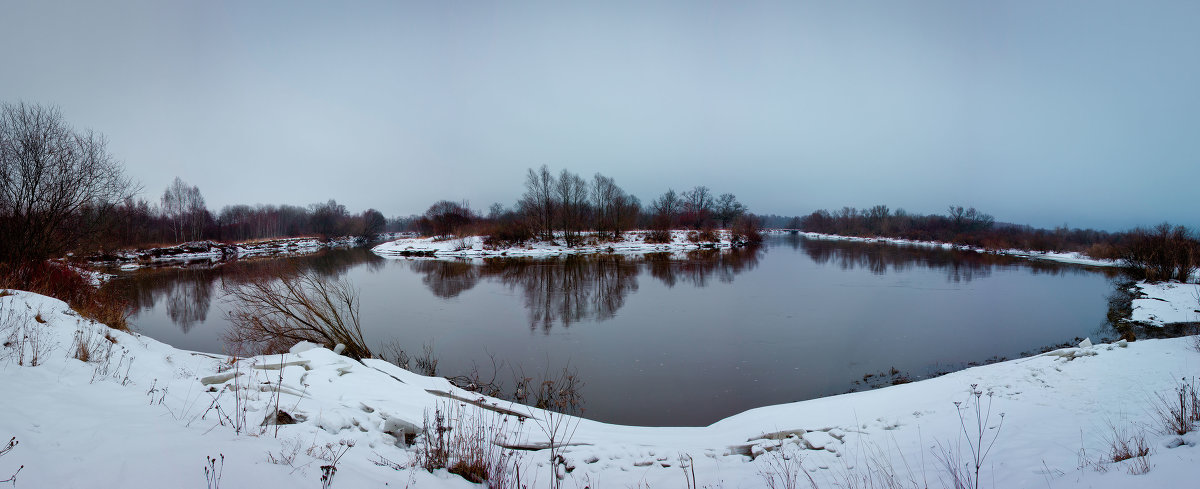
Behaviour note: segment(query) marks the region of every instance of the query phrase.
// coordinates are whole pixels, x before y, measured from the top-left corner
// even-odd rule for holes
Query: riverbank
[[[441,239],[429,237],[409,237],[383,243],[374,247],[373,251],[383,256],[462,258],[501,257],[535,257],[574,254],[636,254],[666,252],[684,252],[699,249],[726,249],[732,247],[729,231],[717,230],[718,240],[710,242],[696,242],[689,239],[690,230],[671,230],[671,241],[667,243],[646,243],[647,231],[627,231],[619,241],[601,242],[585,235],[585,245],[567,247],[561,240],[549,241],[534,240],[518,246],[490,246],[485,244],[482,236]],[[950,243],[879,237],[860,237],[804,232],[777,231],[765,231],[774,234],[795,234],[810,239],[874,243],[960,250],[1003,255],[1030,259],[1099,267],[1119,267],[1120,261],[1091,258],[1079,252],[1042,252],[1012,249],[1004,250],[991,250]]]
[[[1154,411],[1158,395],[1172,395],[1181,377],[1193,379],[1200,363],[1194,337],[1062,349],[1039,356],[973,368],[932,379],[877,390],[754,409],[699,428],[654,428],[611,425],[559,415],[459,390],[441,378],[423,377],[378,360],[354,361],[324,349],[301,345],[288,354],[241,359],[178,350],[144,336],[114,331],[77,316],[58,300],[23,292],[0,297],[0,336],[7,338],[0,357],[0,437],[16,437],[20,444],[0,459],[0,480],[18,469],[16,487],[116,487],[205,486],[206,457],[213,457],[223,487],[319,486],[323,466],[337,466],[333,487],[475,487],[454,474],[407,468],[419,451],[405,445],[436,412],[454,411],[457,433],[471,433],[476,422],[497,429],[505,445],[518,447],[508,471],[520,471],[523,486],[549,487],[555,470],[546,444],[550,435],[563,444],[557,469],[567,487],[683,487],[693,479],[698,487],[767,487],[766,477],[800,466],[823,488],[865,477],[894,477],[906,485],[942,485],[949,475],[937,458],[956,445],[969,458],[960,416],[973,428],[975,398],[991,411],[983,436],[996,441],[979,474],[988,487],[1108,487],[1189,485],[1200,457],[1197,434],[1161,435]],[[1150,451],[1146,457],[1114,462],[1102,460],[1117,432],[1144,436]],[[1145,461],[1149,473],[1136,473]]]
[[[932,241],[925,241],[883,237],[860,237],[807,232],[794,233],[812,239],[874,243],[885,243],[894,245],[915,246],[987,253],[1072,264],[1101,267],[1118,267],[1122,264],[1116,260],[1096,259],[1078,252],[1046,252],[1014,249],[994,250],[951,243]],[[776,234],[787,234],[789,231],[777,231]]]
[[[716,231],[717,241],[692,241],[688,235],[695,235],[695,231],[675,230],[670,232],[670,241],[666,243],[645,242],[649,231],[630,231],[622,234],[622,239],[615,241],[602,241],[585,232],[583,239],[584,244],[571,247],[566,246],[563,240],[546,241],[532,240],[518,246],[489,246],[484,243],[484,237],[478,236],[444,239],[428,237],[416,237],[404,238],[377,245],[372,250],[376,253],[386,257],[409,256],[419,256],[453,258],[514,257],[542,257],[575,254],[637,254],[667,252],[681,252],[702,249],[727,249],[733,246],[730,233],[725,230]]]
[[[208,240],[183,243],[173,246],[118,251],[84,257],[85,262],[93,266],[109,266],[127,270],[155,266],[208,265],[241,259],[267,257],[284,257],[301,256],[318,252],[324,249],[355,246],[365,243],[362,237],[346,236],[327,240],[314,237],[301,237],[260,240],[236,243],[225,243]],[[393,239],[397,233],[388,233],[383,239]]]

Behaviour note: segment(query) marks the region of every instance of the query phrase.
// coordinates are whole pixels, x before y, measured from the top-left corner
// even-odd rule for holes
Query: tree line
[[[589,180],[565,169],[555,173],[544,165],[538,169],[531,168],[526,171],[523,194],[512,207],[492,203],[485,216],[472,210],[467,202],[444,200],[434,203],[423,215],[410,217],[397,225],[431,236],[444,237],[470,235],[485,235],[490,243],[508,245],[522,243],[530,239],[561,240],[569,247],[582,243],[585,231],[600,240],[611,241],[619,240],[625,232],[634,229],[649,229],[649,241],[668,241],[670,229],[711,230],[741,226],[747,234],[757,235],[757,221],[731,192],[716,195],[706,186],[696,186],[679,194],[671,188],[646,205],[620,187],[613,178],[597,173]]]
[[[901,209],[892,212],[886,205],[877,205],[867,209],[844,207],[838,211],[819,210],[805,216],[796,216],[784,221],[778,216],[772,216],[772,221],[781,227],[811,232],[852,236],[880,236],[915,240],[947,242],[991,250],[1013,249],[1052,252],[1079,252],[1098,259],[1120,260],[1135,279],[1187,281],[1200,265],[1200,237],[1189,228],[1164,223],[1150,229],[1140,228],[1124,232],[1117,232],[1061,227],[1050,229],[996,222],[994,217],[970,207],[950,206],[945,214],[911,214]]]
[[[285,237],[312,236],[327,238],[343,236],[360,236],[370,240],[386,230],[388,221],[381,212],[371,208],[358,214],[349,212],[346,207],[332,199],[305,207],[290,205],[226,205],[215,213],[206,207],[200,190],[176,178],[156,203],[128,197],[112,207],[104,222],[105,232],[98,236],[95,245],[103,249],[108,249],[164,243],[175,243],[200,240],[239,241]]]

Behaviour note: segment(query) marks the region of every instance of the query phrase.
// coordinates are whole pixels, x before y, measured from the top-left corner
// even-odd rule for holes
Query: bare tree
[[[323,204],[313,204],[310,206],[311,210],[311,224],[313,231],[319,234],[326,239],[338,236],[343,235],[345,230],[343,225],[349,216],[348,212],[344,205],[338,204],[335,199],[331,199]]]
[[[487,219],[491,220],[495,220],[499,219],[505,215],[507,211],[504,205],[498,202],[496,202],[490,205],[488,209]]]
[[[197,187],[188,185],[177,176],[172,183],[164,192],[161,201],[163,216],[169,220],[176,242],[200,239],[207,216],[207,211],[203,197]]]
[[[555,189],[557,185],[555,177],[544,164],[539,170],[528,169],[525,186],[526,191],[517,205],[525,215],[529,217],[534,228],[534,232],[541,235],[543,239],[553,239],[553,222],[555,210]]]
[[[555,194],[558,205],[560,226],[564,234],[564,238],[569,247],[578,244],[580,235],[588,208],[588,186],[582,178],[564,169],[560,174],[555,189]]]
[[[363,223],[362,232],[362,236],[369,240],[373,240],[377,238],[379,234],[383,232],[387,221],[383,214],[374,208],[364,211],[361,217]]]
[[[711,217],[713,211],[714,201],[710,189],[705,186],[697,186],[683,194],[682,203],[684,224],[690,227],[697,228],[705,226]]]
[[[721,228],[726,228],[745,213],[746,207],[738,201],[732,193],[724,193],[717,198],[715,206],[715,216],[720,223]]]
[[[77,131],[68,125],[57,108],[21,102],[0,104],[0,261],[39,259],[57,255],[74,248],[94,236],[97,230],[97,215],[108,212],[116,204],[137,192],[136,186],[125,177],[123,165],[107,152],[105,137],[91,131]]]
[[[459,203],[446,200],[435,202],[427,211],[424,216],[430,222],[432,234],[441,237],[447,237],[460,234],[460,230],[476,219],[476,215],[471,211],[466,201]]]
[[[349,282],[329,280],[310,270],[302,273],[284,273],[281,279],[272,274],[251,278],[239,284],[227,285],[226,291],[233,308],[226,314],[231,325],[225,334],[226,343],[241,354],[262,354],[283,352],[299,341],[308,341],[332,348],[339,344],[345,345],[344,354],[357,359],[370,358],[372,354],[362,337],[360,322],[358,293]]]
[[[953,224],[955,229],[959,232],[969,232],[986,230],[991,228],[994,223],[994,217],[988,214],[980,212],[973,207],[965,209],[961,206],[955,206],[951,205],[948,209],[948,215]]]
[[[603,236],[614,240],[619,239],[624,231],[630,227],[638,212],[639,205],[636,198],[627,194],[617,185],[613,179],[597,173],[594,177],[591,193],[595,223],[595,229]]]
[[[673,226],[675,221],[682,209],[682,202],[679,196],[673,189],[670,189],[651,203],[651,210],[656,217],[664,217],[669,221],[668,226]]]

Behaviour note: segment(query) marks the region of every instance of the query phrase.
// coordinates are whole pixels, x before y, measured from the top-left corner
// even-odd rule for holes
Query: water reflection
[[[548,332],[556,323],[565,327],[585,319],[603,321],[612,318],[623,305],[627,296],[638,289],[639,259],[616,255],[578,255],[539,260],[523,260],[499,259],[487,260],[481,269],[484,276],[496,279],[510,288],[521,292],[528,314],[530,329]]]
[[[688,253],[685,260],[673,259],[670,253],[647,254],[644,259],[651,275],[669,287],[673,287],[681,281],[688,283],[696,287],[706,287],[714,275],[720,283],[731,283],[735,275],[757,268],[761,254],[767,249],[763,247],[748,247],[724,251],[714,250],[699,250]]]
[[[794,249],[802,251],[816,263],[824,265],[832,264],[843,270],[865,269],[876,275],[899,273],[921,268],[945,271],[947,282],[966,283],[991,276],[994,270],[1000,268],[1022,267],[1036,274],[1091,273],[1082,267],[1043,260],[1032,260],[1004,255],[912,245],[899,245],[884,243],[810,239],[797,236],[787,236],[783,241]],[[1118,271],[1113,269],[1101,269],[1107,275],[1112,276]]]
[[[461,293],[474,287],[480,279],[479,267],[467,261],[461,260],[426,260],[421,259],[408,262],[413,272],[423,275],[422,281],[437,297],[445,299],[457,297]]]
[[[205,322],[217,296],[216,288],[230,282],[237,283],[254,277],[277,276],[280,272],[281,260],[267,259],[231,262],[216,266],[204,266],[149,268],[119,275],[104,286],[119,290],[129,302],[129,312],[133,314],[154,309],[160,301],[164,301],[166,315],[183,333],[187,333],[197,324]],[[311,270],[323,276],[335,278],[358,266],[363,266],[370,270],[378,270],[386,264],[386,260],[365,249],[350,250],[333,250],[313,255],[288,259],[285,266],[301,271]]]
[[[530,330],[548,332],[555,326],[569,327],[583,321],[603,321],[613,318],[639,286],[638,277],[644,273],[669,288],[687,284],[698,289],[717,283],[731,283],[737,275],[756,269],[769,247],[765,246],[722,250],[702,250],[685,253],[653,253],[640,256],[610,255],[577,255],[546,258],[492,258],[481,260],[406,259],[402,264],[421,277],[421,283],[438,299],[454,299],[486,280],[499,283],[520,294]],[[333,250],[299,258],[234,262],[217,267],[146,269],[124,274],[106,286],[122,288],[133,313],[150,310],[163,300],[167,317],[184,333],[206,320],[217,294],[216,287],[266,275],[278,275],[280,265],[336,279],[359,266],[372,273],[392,262],[365,249]],[[965,283],[989,277],[999,268],[1021,267],[1037,274],[1091,273],[1081,267],[991,254],[967,252],[946,249],[878,243],[809,239],[791,235],[772,239],[772,244],[800,252],[817,264],[848,270],[862,269],[878,275],[921,269],[942,270],[948,282]]]
[[[704,250],[684,254],[656,253],[643,256],[609,255],[572,255],[544,258],[490,258],[482,260],[439,260],[417,259],[409,261],[409,268],[422,276],[422,281],[437,298],[453,298],[474,287],[482,280],[496,281],[521,294],[526,311],[530,329],[548,332],[556,325],[567,327],[582,321],[602,321],[612,318],[624,305],[627,297],[638,290],[638,276],[645,272],[671,288],[681,282],[704,288],[713,278],[723,283],[732,282],[736,274],[756,268],[764,247],[728,250]]]

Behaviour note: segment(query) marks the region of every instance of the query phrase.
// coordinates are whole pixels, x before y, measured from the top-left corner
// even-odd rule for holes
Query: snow
[[[315,253],[324,249],[351,246],[360,243],[360,238],[348,236],[326,240],[310,237],[284,238],[229,244],[212,241],[199,241],[184,243],[175,246],[137,250],[125,250],[106,255],[89,257],[89,261],[99,264],[115,264],[122,270],[132,270],[148,266],[200,263],[210,264],[230,260],[269,256],[273,257],[298,256]],[[385,238],[395,237],[399,233],[386,233]]]
[[[506,444],[543,448],[549,439],[544,429],[562,420],[564,487],[685,487],[694,470],[696,487],[767,488],[763,473],[788,462],[777,454],[788,453],[824,488],[883,470],[902,480],[944,486],[946,474],[938,462],[939,447],[961,446],[968,457],[962,427],[974,427],[971,392],[991,411],[983,436],[996,439],[981,472],[984,487],[1190,487],[1200,460],[1197,434],[1169,435],[1159,433],[1153,410],[1158,394],[1170,394],[1182,378],[1194,378],[1200,365],[1194,337],[1083,346],[970,369],[927,380],[875,390],[753,409],[705,427],[631,427],[559,415],[459,390],[444,379],[424,377],[379,360],[355,361],[313,344],[301,344],[286,354],[239,359],[179,350],[140,335],[114,331],[78,316],[59,300],[19,291],[0,298],[0,414],[0,437],[16,437],[21,444],[0,459],[0,481],[24,465],[14,487],[205,487],[206,457],[224,458],[220,487],[320,487],[321,466],[343,449],[332,488],[384,487],[460,488],[479,487],[446,472],[405,468],[414,453],[403,441],[436,407],[468,422],[506,423]],[[1127,474],[1133,461],[1100,463],[1114,429],[1144,432],[1151,446],[1149,474]],[[532,488],[549,487],[555,470],[545,448],[518,452],[522,484]],[[89,362],[72,357],[77,337],[92,345]],[[276,425],[276,408],[297,423]],[[33,350],[39,351],[39,365],[30,365]]]
[[[1139,296],[1132,301],[1132,313],[1131,320],[1157,326],[1161,326],[1169,323],[1192,322],[1200,322],[1200,284],[1169,282],[1153,283],[1139,282],[1134,284]]]
[[[886,243],[896,245],[919,246],[924,247],[962,250],[996,254],[1073,264],[1102,267],[1115,267],[1120,266],[1120,262],[1115,260],[1095,259],[1078,252],[1048,252],[1013,249],[993,250],[950,243],[933,241],[925,241],[883,237],[859,237],[807,232],[803,232],[799,235],[812,239],[875,243]]]
[[[728,231],[717,231],[720,241],[711,243],[694,243],[687,240],[688,231],[676,230],[671,232],[671,243],[645,243],[646,231],[632,231],[624,233],[621,240],[612,242],[601,242],[588,233],[584,235],[585,244],[568,248],[561,239],[552,242],[532,241],[522,246],[504,247],[491,247],[484,244],[482,236],[472,236],[444,239],[410,237],[392,241],[375,246],[372,251],[385,257],[407,256],[425,256],[471,258],[507,256],[512,257],[542,257],[572,254],[593,254],[598,253],[631,254],[663,252],[679,252],[707,248],[726,249],[732,247]]]

